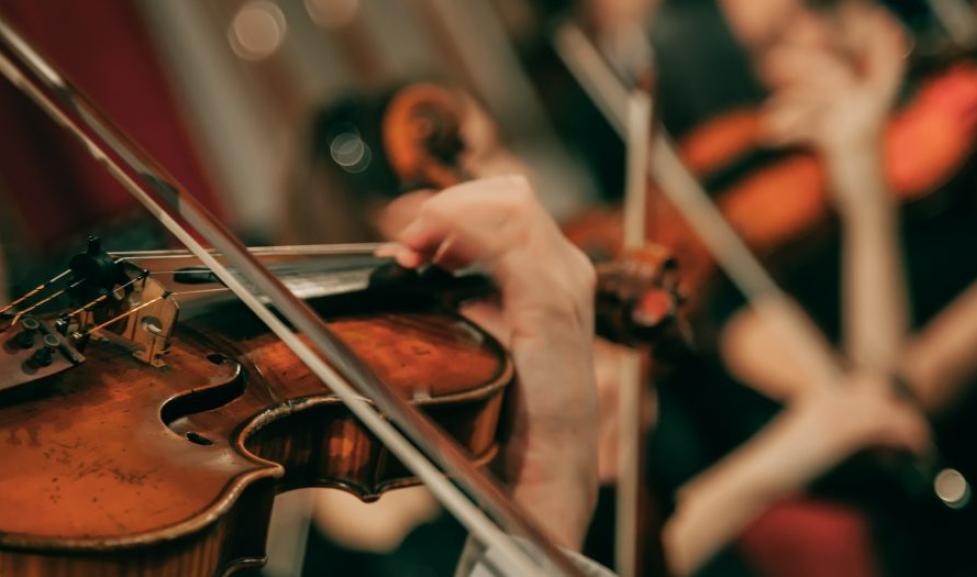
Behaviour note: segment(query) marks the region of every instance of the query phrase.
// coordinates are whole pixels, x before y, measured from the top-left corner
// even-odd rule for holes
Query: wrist
[[[898,231],[898,214],[894,205],[888,198],[881,196],[876,198],[862,198],[836,203],[838,212],[847,242],[860,243],[854,246],[863,246],[876,247],[879,239],[894,239]]]
[[[833,147],[825,151],[824,159],[829,175],[831,185],[835,191],[835,203],[843,216],[858,216],[890,208],[892,203],[889,197],[882,150],[881,138],[869,138]]]
[[[768,452],[768,490],[773,494],[786,495],[802,489],[809,482],[842,461],[851,449],[850,435],[843,428],[831,426],[832,420],[826,418],[822,407],[814,405],[820,401],[800,398],[783,417],[781,434],[776,436],[773,449]]]
[[[548,442],[537,450],[530,448],[522,451],[518,461],[507,460],[505,476],[510,485],[513,498],[525,511],[529,512],[544,529],[548,531],[560,547],[577,550],[581,547],[597,500],[598,484],[596,457],[596,443],[592,449],[582,449],[580,439],[565,439],[555,444]]]
[[[503,476],[512,488],[514,498],[550,532],[560,545],[569,548],[580,548],[595,503],[598,483],[597,451],[599,418],[590,345],[592,337],[569,331],[562,334],[535,334],[531,337],[518,333],[514,334],[511,349],[519,377],[519,386],[514,392],[511,426],[501,462]]]

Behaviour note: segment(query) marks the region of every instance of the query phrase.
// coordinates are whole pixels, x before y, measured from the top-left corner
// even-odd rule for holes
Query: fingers
[[[500,292],[507,319],[514,321],[513,332],[524,335],[538,333],[544,329],[544,321],[555,327],[563,323],[573,324],[588,333],[593,327],[593,304],[596,281],[593,267],[585,256],[566,239],[554,221],[538,201],[527,180],[520,176],[502,176],[473,181],[449,188],[426,199],[419,207],[413,220],[398,233],[396,245],[384,248],[384,254],[395,257],[400,265],[411,268],[430,263],[451,270],[475,266],[492,276]]]
[[[837,107],[844,95],[855,90],[858,85],[858,80],[852,67],[840,54],[826,50],[786,46],[775,50],[768,59],[767,74],[771,82],[780,87],[764,106],[762,124],[765,138],[772,144],[778,145],[795,144],[817,144],[827,130],[833,130],[825,119],[838,112]]]
[[[878,420],[877,437],[870,441],[874,444],[885,447],[907,450],[919,456],[926,457],[932,453],[932,432],[928,423],[919,408],[913,405],[897,395],[886,382],[885,389],[871,392],[878,397],[878,407],[877,412],[868,415]]]
[[[907,37],[896,19],[884,9],[864,2],[853,1],[844,3],[835,13],[834,34],[835,43],[785,43],[770,51],[763,64],[763,72],[766,78],[777,90],[764,109],[763,124],[765,138],[773,144],[810,144],[828,152],[847,147],[849,142],[858,145],[875,142],[898,92],[904,75]]]
[[[775,86],[792,86],[800,84],[821,90],[835,89],[847,86],[857,79],[851,67],[839,53],[825,49],[819,49],[808,46],[785,45],[773,50],[766,60],[764,69],[768,80]]]
[[[876,91],[894,97],[899,88],[905,69],[909,38],[897,19],[884,8],[860,2],[853,2],[843,6],[840,10],[842,37],[850,53],[854,55],[861,70],[864,81]]]
[[[846,409],[853,424],[854,449],[861,447],[882,447],[909,451],[920,456],[926,456],[932,452],[932,434],[929,424],[919,408],[915,406],[896,393],[888,379],[855,374],[845,386],[849,405]]]
[[[403,194],[388,204],[380,214],[377,225],[382,237],[386,239],[394,239],[401,233],[406,226],[416,219],[424,203],[436,194],[434,190],[424,189]]]
[[[414,220],[398,235],[398,241],[417,255],[428,261],[452,268],[462,267],[477,261],[489,266],[495,266],[497,258],[526,243],[536,227],[548,229],[554,226],[544,215],[527,181],[523,177],[503,176],[469,182],[449,189],[425,202]]]
[[[381,255],[394,257],[401,266],[413,268],[429,262],[450,269],[463,268],[493,249],[485,244],[492,239],[489,232],[500,228],[518,210],[512,197],[519,196],[531,201],[532,194],[526,181],[517,177],[505,176],[475,181],[450,188],[440,193],[428,190],[411,193],[392,202],[384,212],[381,221],[381,229],[385,235],[396,240],[396,244],[383,247]]]
[[[763,136],[768,143],[775,145],[804,144],[816,141],[820,133],[826,108],[830,102],[817,93],[803,89],[788,89],[775,96],[765,105],[761,121]]]

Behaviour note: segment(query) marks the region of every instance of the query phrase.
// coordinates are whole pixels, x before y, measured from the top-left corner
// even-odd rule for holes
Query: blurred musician
[[[966,254],[945,255],[948,246],[974,243],[970,181],[956,178],[944,199],[957,209],[911,215],[901,232],[890,188],[892,171],[902,167],[884,167],[883,146],[887,119],[900,91],[908,48],[904,31],[889,15],[867,2],[820,3],[818,7],[792,0],[756,2],[721,0],[710,8],[711,2],[667,3],[656,24],[659,87],[666,124],[681,138],[704,119],[746,106],[759,106],[763,141],[768,149],[803,147],[817,153],[826,169],[833,208],[839,219],[838,236],[813,243],[814,248],[777,261],[779,278],[831,337],[840,341],[852,365],[881,383],[901,372],[929,411],[939,414],[961,395],[959,387],[974,377],[973,364],[960,350],[973,342],[969,328],[975,324],[966,296],[937,316],[938,312],[977,277],[977,264]],[[721,367],[764,395],[788,404],[788,413],[803,405],[805,396],[822,385],[795,368],[777,333],[741,304],[731,287],[714,292],[703,318],[706,336],[714,332]],[[969,563],[962,547],[949,545],[959,523],[936,511],[921,513],[914,507],[913,519],[898,531],[883,532],[882,567],[869,557],[849,556],[848,570],[864,574],[912,574],[940,562],[947,572],[958,563]],[[700,441],[705,460],[745,439],[773,408],[764,399],[721,385],[723,378],[703,378],[700,370],[690,370],[691,378],[706,385],[711,394],[687,384],[696,393],[673,392],[696,414],[708,440]],[[758,526],[755,535],[776,536],[765,543],[747,539],[743,545],[768,572],[797,572],[805,559],[795,555],[812,537],[799,531],[793,560],[773,550],[790,547],[790,514],[769,516],[772,524],[783,518],[779,531]],[[855,522],[844,523],[841,509],[835,537],[856,534],[866,543],[868,533]],[[723,35],[705,35],[693,22],[710,14],[709,26],[727,29],[725,38],[740,44],[723,44]],[[933,546],[954,552],[935,561],[932,551],[921,552],[922,533],[932,538]],[[764,170],[763,162],[742,166],[736,177],[743,181]],[[656,468],[671,483],[681,484],[665,459]],[[812,565],[828,568],[815,544],[811,546]],[[721,70],[739,71],[740,75],[707,84]],[[824,416],[823,428],[844,420],[840,414]],[[958,125],[967,127],[971,113],[962,113]],[[669,423],[670,405],[662,404],[663,419]],[[898,544],[912,534],[915,548]],[[908,527],[926,518],[926,530]],[[806,514],[794,508],[794,520],[803,521]],[[902,286],[905,274],[910,282],[910,296]],[[688,493],[679,492],[679,513]],[[907,501],[896,496],[887,506]],[[943,137],[950,141],[956,136],[948,130]],[[783,189],[785,203],[793,191]],[[831,526],[821,514],[821,527]],[[689,454],[672,457],[681,463]]]
[[[972,148],[973,97],[967,96],[973,75],[967,68],[949,70],[940,88],[961,81],[941,97],[954,128],[924,142],[918,129],[913,140],[917,151],[957,149],[949,173],[940,155],[902,154],[891,165],[893,142],[883,142],[894,105],[907,90],[903,81],[909,44],[901,25],[870,2],[710,1],[667,2],[654,20],[657,83],[665,124],[681,138],[694,131],[700,122],[747,106],[758,110],[761,130],[754,144],[776,160],[798,151],[814,151],[824,167],[837,228],[811,236],[808,246],[773,262],[779,278],[851,360],[858,382],[873,382],[883,389],[899,372],[931,410],[927,389],[942,391],[944,407],[956,397],[972,366],[963,350],[973,322],[964,297],[914,337],[908,330],[920,328],[977,276],[977,267],[968,254],[952,258],[942,252],[950,245],[970,245],[974,242],[966,156]],[[655,474],[666,487],[695,487],[694,474],[750,437],[777,408],[768,398],[788,404],[787,415],[803,409],[808,395],[825,386],[798,369],[774,332],[747,310],[732,288],[718,285],[700,315],[704,349],[717,352],[714,368],[694,361],[664,390],[656,447],[651,450]],[[743,542],[770,574],[795,574],[803,564],[861,575],[894,571],[858,548],[868,545],[868,528],[846,508],[827,505],[802,509],[780,508],[770,519],[812,520],[826,538],[800,559],[781,554],[773,559],[759,549],[799,552],[811,538],[800,523],[791,533],[758,526],[755,535],[773,535],[770,547],[751,538]],[[943,174],[924,186],[948,190],[909,207],[905,230],[900,230],[890,187],[913,171]],[[694,492],[679,489],[677,511],[668,528],[674,563],[683,542],[697,549],[700,532],[677,530],[695,509]],[[762,172],[768,159],[735,166],[726,177],[736,183]],[[701,513],[703,523],[737,516],[727,501]],[[858,408],[839,406],[837,414],[822,414],[824,431],[844,422],[846,409],[858,420]],[[885,548],[916,562],[933,554],[891,544]],[[588,135],[579,139],[601,156],[608,149]],[[593,134],[577,113],[570,132]],[[764,396],[746,392],[723,375],[729,373]],[[602,3],[613,13],[623,2],[589,2],[584,11]],[[926,115],[899,116],[900,129]],[[596,43],[613,62],[615,53],[596,35]],[[817,546],[833,547],[835,566]],[[927,343],[928,361],[919,361],[921,342]],[[945,516],[935,513],[928,522],[947,524]],[[692,436],[681,416],[693,415]],[[932,211],[942,201],[955,209]],[[794,191],[780,188],[786,202]],[[902,285],[904,275],[910,282],[910,295]],[[942,339],[931,335],[942,324]],[[848,540],[848,548],[834,546]]]

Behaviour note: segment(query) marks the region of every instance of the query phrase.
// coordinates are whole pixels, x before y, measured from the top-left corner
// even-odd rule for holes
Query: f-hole
[[[241,396],[245,390],[245,383],[244,374],[239,364],[233,377],[224,382],[204,388],[198,389],[170,399],[162,406],[160,416],[165,425],[175,432],[186,437],[188,441],[198,444],[208,444],[200,441],[207,438],[192,431],[192,426],[179,422],[186,417],[217,409],[230,403]],[[216,365],[236,362],[220,354],[214,353],[206,356],[207,360]]]

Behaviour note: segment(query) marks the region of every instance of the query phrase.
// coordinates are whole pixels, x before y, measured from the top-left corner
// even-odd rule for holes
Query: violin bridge
[[[162,284],[147,275],[137,283],[131,300],[137,304],[130,310],[134,311],[126,319],[126,324],[120,335],[135,346],[134,357],[155,367],[165,366],[165,355],[168,350],[170,339],[178,318],[179,306],[176,300]]]
[[[88,334],[130,349],[134,358],[156,367],[165,367],[165,355],[169,347],[169,341],[177,321],[179,310],[178,303],[167,288],[151,277],[150,273],[124,260],[120,260],[116,263],[130,280],[114,290],[115,297],[107,300],[125,304],[122,308],[107,319],[103,318],[106,312],[95,307],[102,298],[94,300],[76,311],[82,313],[78,325],[74,330],[75,339],[80,341]]]

